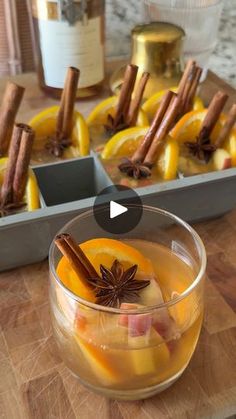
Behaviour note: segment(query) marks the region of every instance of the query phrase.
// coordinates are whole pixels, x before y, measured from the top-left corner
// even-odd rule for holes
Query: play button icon
[[[128,209],[122,205],[114,201],[110,201],[110,218],[112,219],[119,216],[124,213],[128,211]]]
[[[125,186],[118,185],[114,185],[106,188],[101,191],[96,198],[93,209],[95,219],[98,225],[107,232],[114,234],[124,234],[134,229],[138,224],[142,216],[142,211],[143,211],[141,198],[139,196],[134,190]]]

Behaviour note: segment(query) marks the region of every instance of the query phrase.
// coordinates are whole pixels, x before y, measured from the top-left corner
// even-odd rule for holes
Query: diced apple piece
[[[130,351],[130,353],[132,362],[135,374],[138,375],[155,374],[158,368],[158,365],[169,359],[170,355],[170,351],[162,338],[152,327],[147,337],[147,335],[132,337],[129,335],[128,339],[129,347],[134,349]],[[155,341],[156,346],[151,346],[147,347],[148,343],[151,339],[153,345]],[[158,357],[156,356],[158,352]]]
[[[129,315],[128,324],[129,335],[128,336],[132,338],[134,337],[145,336],[147,340],[149,336],[152,324],[152,315],[148,313],[143,313],[145,314],[139,314]]]
[[[118,321],[118,324],[121,326],[128,327],[128,314],[120,314]],[[138,305],[133,303],[122,303],[120,307],[120,309],[125,310],[134,310],[138,308]]]
[[[140,292],[140,296],[142,303],[143,306],[152,306],[160,304],[164,301],[161,289],[156,279],[152,278],[150,280],[150,284]]]
[[[91,368],[96,375],[99,379],[104,385],[110,385],[116,383],[120,381],[119,373],[116,368],[114,364],[111,365],[108,360],[104,351],[100,348],[96,347],[89,343],[84,341],[80,337],[76,335],[75,337],[80,349]]]
[[[224,170],[229,168],[232,167],[232,159],[230,155],[226,150],[220,148],[216,150],[213,155],[213,165],[215,170]]]

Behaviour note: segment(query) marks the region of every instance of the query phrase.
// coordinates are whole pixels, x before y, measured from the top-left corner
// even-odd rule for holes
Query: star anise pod
[[[195,158],[196,156],[199,160],[203,160],[207,163],[208,163],[213,153],[216,149],[215,145],[210,143],[211,142],[210,138],[206,137],[200,138],[199,135],[196,139],[196,142],[185,142],[186,147],[189,149],[190,154],[192,154]]]
[[[123,159],[121,164],[118,166],[120,171],[123,173],[126,173],[129,177],[133,177],[135,179],[146,178],[150,176],[151,175],[151,171],[150,166],[147,165],[139,162],[133,162],[132,160],[128,159]]]
[[[107,121],[107,122],[104,126],[104,127],[106,131],[109,135],[113,135],[118,132],[127,128],[128,128],[128,126],[124,119],[123,115],[121,115],[119,123],[115,125],[114,122],[114,118],[111,116],[113,115],[108,114]]]
[[[136,301],[139,297],[139,292],[150,284],[150,281],[146,280],[136,280],[135,277],[137,270],[137,265],[134,265],[125,271],[122,265],[118,260],[115,260],[110,269],[100,264],[101,277],[90,280],[91,285],[95,286],[96,298],[96,303],[102,305],[106,306],[119,308],[122,302],[132,302]]]
[[[12,203],[4,205],[1,202],[0,205],[0,218],[9,215],[16,213],[18,210],[23,208],[27,205],[23,202],[19,202],[21,203]]]
[[[71,141],[68,139],[62,138],[58,138],[57,134],[56,136],[48,138],[48,140],[46,144],[45,145],[46,150],[48,150],[50,154],[54,155],[56,157],[60,157],[63,155],[64,149],[70,146],[71,145]]]

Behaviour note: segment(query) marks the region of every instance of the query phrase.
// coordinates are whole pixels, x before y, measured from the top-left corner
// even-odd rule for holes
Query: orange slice
[[[116,105],[118,100],[118,96],[112,96],[99,103],[92,111],[88,117],[86,121],[89,127],[93,125],[103,125],[107,123],[107,119],[108,115],[109,114],[114,117]],[[147,126],[148,124],[148,120],[146,115],[142,108],[140,110],[138,116],[137,124],[135,125],[140,126]]]
[[[39,208],[40,207],[39,192],[38,186],[37,182],[36,177],[32,169],[29,169],[29,173],[24,197],[23,200],[27,205],[27,211],[33,211]],[[0,161],[0,188],[3,181],[4,174],[7,164],[8,158],[1,158]]]
[[[56,128],[56,120],[59,108],[59,106],[53,106],[44,110],[36,115],[30,120],[28,124],[34,129],[36,136],[35,138],[34,149],[42,149],[42,142],[45,138],[53,136],[55,132]],[[73,127],[71,135],[72,145],[65,150],[64,157],[68,158],[88,155],[90,146],[88,127],[83,117],[79,112],[75,111],[74,114],[74,120]]]
[[[179,153],[179,147],[178,142],[170,137],[168,137],[166,142],[160,155],[157,161],[157,167],[158,171],[161,175],[164,180],[172,180],[176,178],[177,171],[178,167]]]
[[[127,269],[131,266],[137,264],[138,266],[137,275],[145,273],[147,275],[153,275],[153,268],[151,262],[146,258],[136,249],[125,243],[121,241],[112,239],[104,238],[96,238],[98,239],[93,239],[81,244],[81,248],[88,258],[98,273],[99,273],[100,269],[100,263],[107,267],[111,267],[112,263],[117,259],[124,265],[124,269]]]
[[[125,269],[126,269],[133,265],[138,264],[137,278],[139,275],[153,275],[153,268],[151,262],[147,259],[136,249],[120,241],[106,238],[96,238],[83,243],[80,246],[96,270],[99,275],[100,273],[100,263],[109,268],[110,268],[115,259],[117,259],[123,264]],[[62,257],[57,266],[57,273],[63,284],[75,294],[86,300],[93,302],[95,301],[95,297],[93,291],[83,283],[73,270],[68,260],[64,257]]]
[[[172,138],[173,138],[180,143],[184,143],[186,141],[196,141],[196,137],[198,136],[201,126],[206,114],[207,110],[208,109],[204,109],[200,111],[192,111],[184,115],[178,122],[172,130],[171,133]],[[217,138],[225,120],[225,115],[222,114],[219,119],[213,131],[211,137],[213,143]]]
[[[137,148],[141,140],[148,131],[148,127],[132,127],[121,131],[114,135],[106,144],[101,154],[103,159],[109,159],[117,157],[126,157],[131,156]]]
[[[142,109],[144,110],[148,117],[150,121],[152,120],[158,108],[163,97],[166,93],[167,89],[158,92],[153,95],[143,104]],[[194,100],[193,109],[193,110],[198,111],[203,109],[204,105],[200,97],[196,96]],[[176,86],[169,89],[167,90],[170,90],[177,93],[178,87],[176,87]]]

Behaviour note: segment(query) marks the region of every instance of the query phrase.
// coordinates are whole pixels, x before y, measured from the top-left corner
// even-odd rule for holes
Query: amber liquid
[[[172,323],[173,328],[169,331],[160,327],[159,334],[153,329],[149,334],[135,337],[129,335],[129,327],[119,324],[120,315],[113,315],[102,312],[93,312],[87,308],[80,307],[80,313],[88,317],[86,326],[72,319],[72,314],[75,307],[71,304],[67,315],[65,315],[65,305],[59,303],[52,308],[54,332],[63,358],[71,370],[86,384],[95,389],[106,389],[118,391],[139,390],[164,384],[181,374],[189,362],[196,346],[202,323],[203,313],[202,298],[198,290],[194,290],[190,296],[168,309],[163,309]],[[139,250],[145,256],[152,261],[164,300],[170,300],[190,286],[196,275],[194,268],[164,246],[141,240],[129,240],[128,243]],[[145,304],[144,295],[138,303]]]

